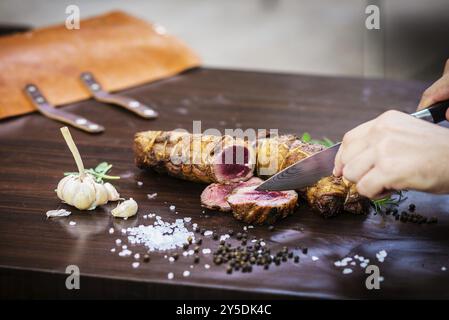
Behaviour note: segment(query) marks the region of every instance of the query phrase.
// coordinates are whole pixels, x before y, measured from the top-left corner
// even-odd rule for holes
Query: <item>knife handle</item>
[[[449,108],[449,100],[445,100],[445,101],[438,102],[425,109],[419,111],[411,114],[413,116],[419,119],[435,123],[438,123],[443,121],[446,120],[446,113]]]

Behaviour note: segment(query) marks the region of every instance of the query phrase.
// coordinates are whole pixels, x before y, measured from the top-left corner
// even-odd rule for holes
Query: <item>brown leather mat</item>
[[[50,103],[57,105],[75,102],[89,98],[90,94],[79,79],[80,72],[91,71],[106,90],[114,91],[123,89],[174,75],[184,70],[201,65],[199,57],[179,39],[160,31],[156,26],[124,13],[116,11],[81,21],[80,30],[69,30],[63,25],[37,29],[33,31],[0,38],[0,119],[23,114],[36,110],[23,93],[23,87],[30,82],[37,84]]]

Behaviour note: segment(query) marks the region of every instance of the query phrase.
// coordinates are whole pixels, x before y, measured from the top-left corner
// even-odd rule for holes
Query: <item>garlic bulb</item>
[[[123,202],[119,204],[116,208],[111,211],[111,214],[115,217],[127,218],[133,216],[137,213],[138,207],[136,201],[131,198],[130,199]]]
[[[94,177],[90,174],[85,172],[83,164],[78,150],[73,140],[67,127],[62,127],[61,131],[68,146],[73,155],[78,168],[79,174],[70,174],[59,181],[56,191],[58,198],[70,205],[74,206],[80,210],[92,210],[101,205],[106,204],[109,200],[114,201],[120,197],[116,189],[109,183],[103,184],[97,183]]]

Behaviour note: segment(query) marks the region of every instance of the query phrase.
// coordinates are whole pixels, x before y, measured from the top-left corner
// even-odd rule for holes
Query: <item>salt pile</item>
[[[151,225],[146,226],[142,225],[135,227],[126,229],[126,233],[128,236],[129,243],[134,244],[142,244],[147,247],[149,251],[153,251],[157,250],[162,251],[174,249],[181,247],[188,242],[189,237],[194,241],[194,233],[187,230],[184,224],[184,219],[176,219],[175,223],[164,222],[158,215],[155,222]]]

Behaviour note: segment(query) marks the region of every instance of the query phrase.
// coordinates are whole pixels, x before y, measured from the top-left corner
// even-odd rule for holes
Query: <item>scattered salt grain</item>
[[[248,227],[249,229],[253,229],[255,227],[253,225],[249,225]]]
[[[111,248],[110,250],[111,252],[115,252],[117,250],[115,248]]]
[[[447,270],[445,266],[443,266],[442,268],[441,266],[441,271],[446,271]]]
[[[354,262],[353,260],[350,264],[351,266],[355,266],[356,264],[355,260]]]
[[[210,269],[210,265],[208,264],[206,264],[204,265],[205,269]]]
[[[148,215],[143,215],[143,219],[147,219],[148,217]]]
[[[204,236],[210,236],[214,233],[212,231],[208,230],[204,232]]]
[[[173,257],[169,257],[168,261],[169,259],[169,262],[174,262],[175,260],[175,258]]]
[[[185,227],[183,219],[176,219],[175,223],[164,222],[160,216],[156,216],[156,221],[151,225],[140,225],[136,227],[126,229],[126,233],[130,244],[140,244],[146,246],[151,251],[157,250],[164,251],[174,249],[181,247],[188,242],[189,237],[194,241],[195,234]]]
[[[46,212],[46,214],[47,218],[58,217],[63,217],[68,216],[72,213],[71,212],[64,209],[59,209],[57,210],[51,210]]]
[[[137,181],[137,184],[139,187],[143,185],[143,182],[141,181]]]
[[[137,252],[134,256],[135,259],[140,259],[140,254],[138,253]]]
[[[378,282],[383,282],[384,281],[384,277],[383,276],[379,276],[378,280],[380,281]]]
[[[76,224],[76,222],[72,221],[70,221],[69,224],[71,226],[75,226]]]
[[[365,268],[367,267],[367,263],[364,262],[360,264],[360,267]]]
[[[312,260],[315,261],[319,260],[320,259],[316,256],[312,256]]]
[[[109,234],[113,234],[114,232],[114,228],[111,227],[109,230]]]
[[[204,248],[202,251],[203,254],[210,254],[211,253],[211,249],[207,248]]]
[[[186,277],[190,276],[190,271],[187,270],[183,272],[183,276]]]
[[[167,274],[167,278],[170,280],[174,278],[174,276],[173,272],[171,272]]]
[[[352,269],[348,268],[344,268],[346,269],[343,269],[342,273],[345,274],[349,274],[353,272]]]
[[[140,264],[139,262],[133,262],[132,265],[133,268],[138,268]]]
[[[157,197],[157,193],[152,193],[154,194],[147,194],[147,197],[149,200],[154,199]]]
[[[123,249],[120,253],[119,251],[119,256],[122,257],[127,257],[131,255],[133,253],[130,250],[126,249],[124,251]]]
[[[124,250],[126,250],[128,248],[127,245],[123,245],[122,248]]]
[[[230,235],[229,234],[225,234],[220,236],[220,241],[225,241],[230,238]]]
[[[176,210],[176,206],[172,205],[170,205],[169,208],[170,211],[174,212]]]
[[[186,223],[190,222],[191,221],[191,217],[185,217],[184,220]]]
[[[120,240],[122,239],[116,239],[116,242],[115,240],[116,245],[120,245],[122,241]]]

